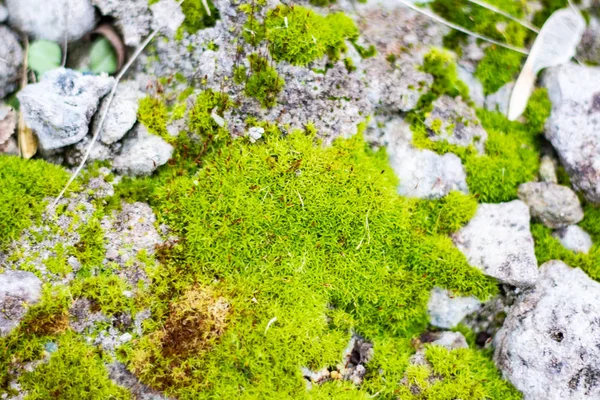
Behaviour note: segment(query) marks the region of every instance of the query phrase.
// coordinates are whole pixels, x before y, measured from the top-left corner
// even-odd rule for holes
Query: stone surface
[[[509,82],[503,86],[496,92],[487,96],[485,100],[485,108],[491,111],[497,111],[506,116],[508,114],[508,110],[510,99],[511,94],[514,86],[514,82]]]
[[[453,328],[461,322],[467,315],[476,311],[480,308],[481,303],[477,298],[472,296],[468,297],[462,297],[456,296],[451,292],[445,289],[435,287],[431,292],[430,298],[428,304],[428,314],[432,325],[440,328],[449,329]]]
[[[467,348],[469,347],[464,336],[459,332],[444,331],[442,332],[437,332],[433,338],[434,340],[430,343],[433,345],[437,345],[445,348],[449,350],[453,350],[463,348]]]
[[[14,329],[25,314],[27,310],[27,306],[37,303],[41,297],[41,281],[31,272],[8,270],[0,275],[0,337],[4,336]]]
[[[17,84],[19,80],[19,75],[23,59],[23,51],[16,34],[8,28],[6,26],[0,25],[0,58],[4,61],[0,61],[0,99],[17,89]]]
[[[153,18],[152,23],[152,30],[162,29],[162,32],[167,34],[174,35],[185,19],[185,17],[178,2],[174,0],[162,0],[150,6]]]
[[[457,69],[458,74],[458,78],[466,84],[469,89],[469,95],[470,99],[474,102],[477,107],[484,107],[485,102],[486,98],[485,99],[483,84],[466,68],[459,65]]]
[[[433,102],[433,110],[430,112],[425,120],[425,124],[430,130],[429,138],[434,141],[445,140],[452,144],[465,147],[472,144],[480,153],[484,153],[484,146],[487,139],[487,133],[483,128],[473,109],[459,98],[453,98],[444,94]]]
[[[151,174],[156,169],[167,162],[170,158],[173,152],[173,146],[160,137],[149,133],[143,125],[139,124],[130,132],[123,142],[123,146],[120,153],[114,158],[113,167],[118,173],[136,176],[142,176]]]
[[[577,49],[577,59],[583,62],[591,63],[596,65],[600,64],[600,18],[592,16]]]
[[[494,204],[480,204],[474,217],[466,226],[453,235],[453,240],[458,249],[466,256],[469,263],[478,268],[485,274],[495,278],[504,283],[519,287],[528,287],[535,284],[538,274],[537,262],[534,252],[534,243],[530,231],[530,218],[529,209],[526,204],[519,200],[506,203]]]
[[[11,107],[0,102],[0,146],[1,146],[8,141],[15,131],[17,123],[17,114]]]
[[[4,23],[8,18],[8,10],[1,2],[0,4],[0,23]]]
[[[452,191],[468,192],[466,181],[466,174],[459,158],[451,153],[440,155],[432,151],[416,149],[411,145],[412,133],[409,125],[404,121],[400,120],[386,125],[385,140],[388,145],[388,151],[390,163],[400,181],[398,193],[404,196],[431,199],[440,198]]]
[[[596,67],[582,66],[572,63],[548,69],[544,75],[543,84],[548,90],[549,97],[552,103],[552,112],[546,124],[545,135],[557,152],[562,164],[571,178],[571,182],[575,190],[582,191],[586,198],[593,203],[600,203],[600,68]]]
[[[554,159],[547,155],[543,155],[541,159],[540,164],[539,174],[542,181],[545,182],[557,184],[558,180],[556,170],[556,164]]]
[[[38,0],[6,0],[6,5],[8,9],[10,22],[21,31],[27,33],[37,39],[45,39],[59,43],[63,43],[66,37],[69,41],[77,40],[93,29],[96,21],[94,8],[89,0],[54,0],[50,1]]]
[[[600,336],[600,283],[591,279],[581,270],[572,268],[559,261],[551,261],[541,266],[539,279],[532,291],[525,292],[511,309],[503,327],[498,333],[495,339],[495,361],[504,374],[524,395],[524,400],[559,400],[592,399],[600,398],[600,348],[597,341]]]
[[[556,231],[551,235],[557,239],[558,239],[563,246],[568,249],[578,253],[583,253],[587,254],[591,248],[593,244],[592,240],[589,234],[577,225],[573,225]]]
[[[143,95],[137,88],[136,84],[132,82],[121,82],[118,86],[106,117],[99,140],[108,145],[113,143],[123,138],[128,131],[131,130],[137,120],[137,113],[139,106],[139,100]],[[93,122],[92,128],[92,132],[95,132],[100,121],[101,116],[107,107],[107,98],[101,104]]]
[[[86,136],[89,130],[90,121],[97,109],[100,99],[110,91],[114,81],[113,77],[84,75],[79,72],[62,68],[58,68],[45,74],[39,83],[29,85],[20,91],[17,97],[21,103],[21,107],[26,123],[37,134],[41,148],[48,150],[56,149],[79,142]]]
[[[147,0],[129,0],[125,1],[119,0],[92,0],[92,4],[97,7],[102,15],[113,17],[115,20],[116,27],[120,30],[125,44],[129,46],[138,46],[142,41],[151,31],[151,27],[152,17]]]
[[[529,182],[519,186],[518,193],[518,197],[529,206],[531,215],[533,217],[540,220],[544,225],[554,229],[561,228],[578,223],[583,219],[584,214],[577,195],[570,188],[553,183],[541,182]]]

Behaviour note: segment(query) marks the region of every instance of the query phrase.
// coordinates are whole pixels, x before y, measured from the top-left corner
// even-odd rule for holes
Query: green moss
[[[75,297],[85,297],[92,301],[95,306],[108,316],[113,315],[119,312],[123,312],[131,309],[133,301],[128,297],[124,293],[130,289],[126,283],[117,276],[109,273],[104,273],[99,275],[88,277],[73,283],[71,291]]]
[[[148,130],[149,132],[164,138],[170,137],[169,136],[167,131],[168,111],[166,104],[160,99],[155,97],[147,96],[139,100],[138,117],[138,121],[144,125]]]
[[[58,242],[54,248],[54,255],[47,258],[44,263],[48,271],[61,277],[65,277],[68,273],[72,272],[72,268],[67,261],[69,254],[69,249],[66,248],[62,242]]]
[[[90,400],[101,399],[129,399],[130,395],[125,389],[118,386],[110,379],[99,352],[72,333],[66,333],[55,340],[58,350],[51,355],[47,363],[41,363],[31,372],[25,373],[18,379],[27,395],[24,399],[31,400],[44,400],[53,398]]]
[[[238,83],[245,80],[245,94],[258,100],[262,106],[267,108],[275,106],[277,96],[281,91],[285,83],[274,68],[270,65],[269,60],[257,54],[252,54],[248,57],[250,64],[249,77],[242,77],[241,74],[245,74],[245,68],[241,69],[237,68],[233,79]]]
[[[521,70],[521,66],[523,55],[517,52],[497,46],[491,46],[485,50],[485,56],[479,63],[475,72],[475,76],[480,80],[483,85],[485,94],[489,94],[494,93],[506,84],[514,80]]]
[[[78,242],[74,246],[74,254],[81,264],[81,268],[78,272],[78,275],[83,277],[90,276],[93,270],[101,266],[104,259],[105,249],[105,241],[104,232],[101,226],[100,221],[97,217],[93,216],[80,229],[78,233],[80,237]]]
[[[22,230],[41,220],[41,215],[47,204],[45,198],[58,195],[68,179],[68,173],[63,169],[47,162],[35,160],[25,160],[19,157],[0,155],[0,222],[0,251],[4,249],[11,241],[17,239]]]
[[[205,0],[206,3],[211,12],[211,16],[207,13],[202,0],[184,0],[181,4],[181,9],[185,16],[182,26],[187,32],[192,34],[197,32],[198,30],[214,26],[220,17],[219,10],[216,8],[211,0]]]
[[[396,179],[387,164],[385,152],[368,152],[361,137],[336,141],[332,148],[322,148],[311,134],[295,132],[285,136],[271,126],[260,143],[251,144],[246,140],[213,142],[214,149],[205,154],[200,168],[185,167],[188,172],[176,177],[164,169],[157,178],[151,201],[161,223],[167,223],[182,240],[157,252],[161,264],[147,270],[154,283],[148,290],[154,318],[146,323],[146,335],[126,352],[130,367],[144,382],[178,398],[303,398],[307,396],[300,370],[301,365],[316,369],[337,364],[353,330],[389,347],[377,359],[377,365],[385,367],[390,380],[374,376],[365,383],[369,393],[393,393],[399,383],[390,377],[401,375],[412,352],[409,340],[427,325],[426,305],[430,289],[435,285],[484,298],[496,292],[496,284],[468,264],[446,235],[462,226],[472,215],[476,204],[472,197],[456,194],[432,203],[401,198],[396,195]],[[164,334],[175,315],[175,304],[185,304],[189,291],[199,286],[230,304],[226,325],[201,352],[180,354],[169,352]],[[346,383],[333,382],[309,392],[316,399],[334,393],[346,393],[351,399],[365,395],[365,389],[354,389]],[[206,116],[218,96],[211,91],[194,117],[199,131],[219,130]],[[197,312],[201,314],[211,308],[209,300]]]
[[[469,97],[468,92],[468,87],[458,77],[456,61],[453,55],[449,52],[441,49],[433,48],[424,58],[422,70],[432,75],[434,79],[433,83],[428,94],[424,95],[420,100],[419,108],[426,108],[426,104],[430,104],[438,97],[444,94],[453,97],[459,96],[468,101]]]
[[[268,11],[267,15],[263,24],[250,17],[247,26],[248,32],[244,35],[250,43],[257,44],[266,38],[272,57],[277,61],[286,61],[295,65],[305,65],[326,55],[333,61],[340,59],[340,54],[346,50],[345,40],[355,39],[358,35],[358,29],[352,20],[343,13],[336,13],[323,16],[309,9],[299,6],[290,7],[281,5]]]

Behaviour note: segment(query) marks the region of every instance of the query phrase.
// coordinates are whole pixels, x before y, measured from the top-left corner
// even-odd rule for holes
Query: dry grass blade
[[[17,137],[18,141],[19,153],[22,158],[29,159],[35,155],[38,146],[36,137],[32,130],[26,125],[23,112],[19,109]],[[28,64],[29,42],[26,36],[24,38],[24,57],[21,84],[21,90],[27,85],[28,81],[27,74],[28,76]]]
[[[467,0],[467,1],[489,10],[493,12],[501,15],[507,18],[520,24],[526,28],[536,33],[539,33],[539,29],[528,21],[517,18],[506,12],[494,6],[479,0]]]
[[[461,32],[476,38],[516,52],[527,55],[529,53],[527,49],[515,46],[495,40],[471,31],[453,23],[425,9],[418,7],[407,0],[397,0],[401,3],[407,7],[428,17],[453,29]]]

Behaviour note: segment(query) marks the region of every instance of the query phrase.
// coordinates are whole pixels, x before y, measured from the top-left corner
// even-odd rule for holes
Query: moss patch
[[[279,75],[275,69],[270,64],[268,59],[257,54],[251,54],[248,58],[250,65],[250,70],[247,74],[245,67],[240,67],[236,70],[234,78],[237,84],[245,82],[245,94],[258,100],[263,107],[272,107],[276,105],[276,98],[283,88],[285,81]]]
[[[202,0],[184,0],[181,4],[181,9],[185,16],[182,26],[187,32],[192,34],[197,32],[198,30],[214,26],[220,17],[219,10],[216,8],[211,0],[205,0],[211,12],[209,16],[207,13]]]

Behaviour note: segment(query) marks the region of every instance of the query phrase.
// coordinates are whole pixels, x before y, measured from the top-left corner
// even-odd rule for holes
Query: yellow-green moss
[[[216,8],[211,0],[184,0],[181,4],[181,9],[185,16],[182,26],[187,32],[192,34],[197,32],[198,30],[214,26],[220,17],[219,10]],[[208,15],[204,6],[205,1],[212,14]]]
[[[44,200],[48,197],[56,196],[60,191],[68,179],[68,173],[62,168],[43,161],[33,160],[26,160],[13,156],[0,155],[0,251],[2,251],[9,242],[16,239],[22,230],[40,221],[41,215],[47,204]]]
[[[161,99],[155,97],[147,96],[139,100],[139,105],[137,117],[139,122],[143,124],[147,128],[149,132],[164,138],[169,136],[167,131],[168,111],[167,107]]]
[[[251,54],[248,58],[250,65],[249,75],[246,75],[246,71],[243,67],[236,69],[234,80],[239,84],[245,81],[245,94],[258,100],[263,107],[271,107],[275,106],[277,96],[283,88],[285,82],[271,65],[268,59],[257,54]]]
[[[120,312],[129,311],[133,304],[133,300],[125,295],[125,291],[130,291],[131,289],[124,280],[113,274],[108,272],[78,280],[73,283],[71,290],[74,297],[85,297],[92,301],[95,307],[99,309],[105,314],[110,316]]]

